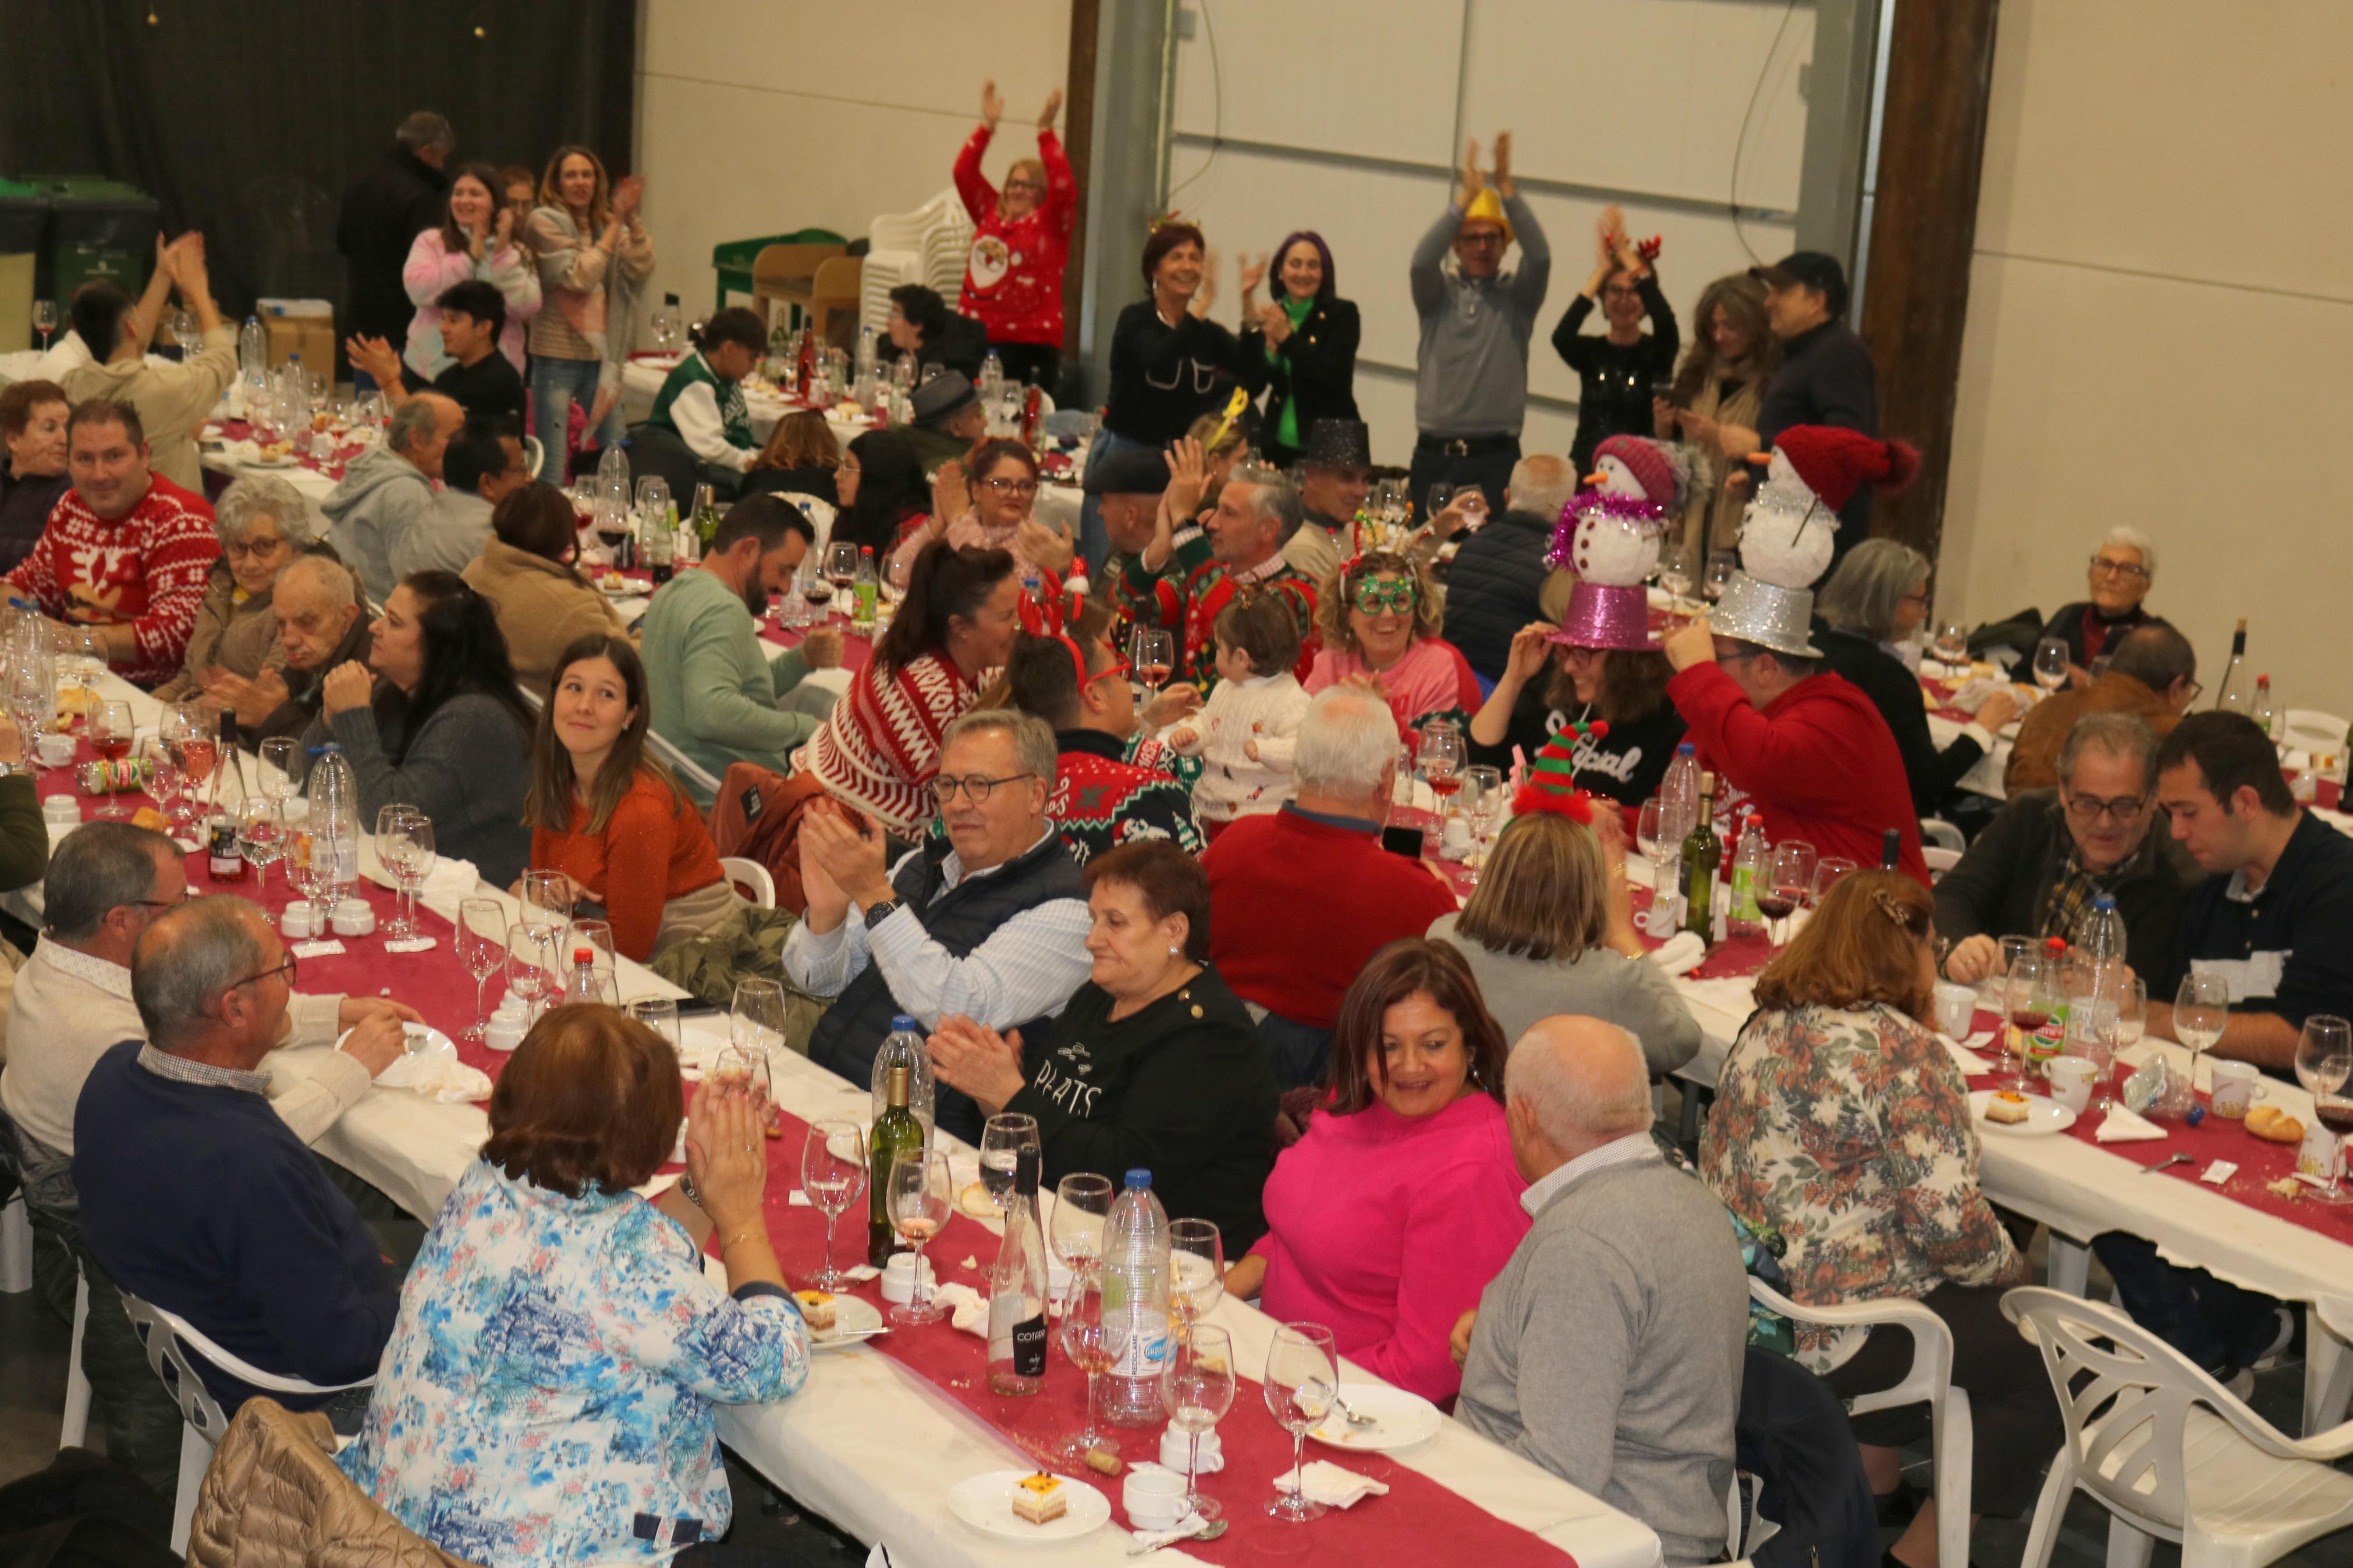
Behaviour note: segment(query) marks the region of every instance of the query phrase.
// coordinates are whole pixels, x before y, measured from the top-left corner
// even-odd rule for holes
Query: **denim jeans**
[[[183,1414],[148,1362],[145,1351],[124,1311],[118,1289],[80,1242],[79,1226],[71,1218],[27,1207],[37,1235],[36,1281],[49,1308],[70,1325],[73,1315],[77,1262],[89,1285],[90,1305],[82,1341],[81,1367],[92,1391],[91,1424],[104,1429],[108,1453],[165,1500],[176,1491]]]
[[[2227,1366],[2246,1368],[2269,1346],[2278,1329],[2277,1300],[2223,1281],[2203,1269],[2179,1267],[2160,1259],[2155,1243],[2126,1232],[2111,1232],[2093,1237],[2092,1248],[2116,1282],[2118,1300],[2132,1319],[2210,1372]]]
[[[531,363],[532,430],[543,447],[540,479],[561,488],[567,483],[567,437],[570,405],[577,401],[586,412],[594,408],[601,362],[535,356]],[[617,402],[600,427],[590,431],[586,438],[601,447],[626,439],[626,428]]]

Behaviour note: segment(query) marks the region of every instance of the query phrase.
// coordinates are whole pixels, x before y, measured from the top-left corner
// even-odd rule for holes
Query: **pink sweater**
[[[1474,1091],[1429,1118],[1404,1119],[1377,1103],[1348,1117],[1318,1110],[1302,1141],[1282,1153],[1263,1191],[1269,1231],[1251,1249],[1267,1259],[1261,1307],[1278,1321],[1312,1321],[1332,1328],[1339,1352],[1398,1386],[1442,1404],[1455,1397],[1461,1376],[1449,1353],[1450,1331],[1510,1257],[1531,1223],[1518,1203],[1525,1187],[1513,1161],[1503,1108],[1489,1095]]]

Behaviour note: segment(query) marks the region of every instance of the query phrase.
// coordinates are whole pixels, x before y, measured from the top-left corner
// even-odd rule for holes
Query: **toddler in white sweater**
[[[1200,758],[1204,763],[1194,792],[1196,816],[1205,824],[1227,824],[1243,816],[1274,813],[1295,794],[1293,758],[1297,733],[1310,698],[1291,671],[1299,656],[1299,630],[1289,605],[1271,595],[1236,599],[1222,609],[1213,623],[1219,679],[1200,712],[1170,732],[1167,742],[1183,755]]]

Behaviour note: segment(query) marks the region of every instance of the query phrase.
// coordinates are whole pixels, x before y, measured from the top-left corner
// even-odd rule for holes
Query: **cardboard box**
[[[325,300],[263,300],[257,301],[257,313],[265,331],[268,363],[272,369],[284,364],[291,354],[300,353],[306,373],[334,376],[336,345],[332,305]]]

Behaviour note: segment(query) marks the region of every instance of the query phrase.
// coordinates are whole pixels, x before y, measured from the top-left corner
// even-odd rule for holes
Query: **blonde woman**
[[[1725,452],[1715,441],[1719,428],[1753,429],[1767,385],[1781,356],[1781,342],[1770,331],[1766,316],[1763,284],[1744,273],[1715,279],[1704,290],[1694,314],[1694,336],[1677,370],[1668,397],[1653,401],[1654,432],[1659,438],[1691,441],[1700,468],[1676,533],[1688,552],[1733,550],[1747,493],[1745,488],[1726,489],[1725,479],[1748,454]]]
[[[1461,652],[1440,637],[1443,615],[1425,568],[1403,555],[1376,551],[1345,563],[1320,585],[1316,618],[1323,644],[1303,685],[1311,696],[1342,681],[1369,678],[1377,681],[1404,732],[1436,716],[1461,724],[1482,705],[1477,679]]]
[[[569,407],[577,402],[587,411],[589,438],[602,445],[620,440],[626,433],[617,411],[620,368],[628,357],[635,290],[652,274],[654,248],[639,216],[643,181],[631,175],[613,184],[597,155],[583,146],[565,146],[551,158],[524,234],[536,262],[544,305],[532,320],[528,336],[533,431],[544,452],[541,478],[560,487],[566,478]]]

